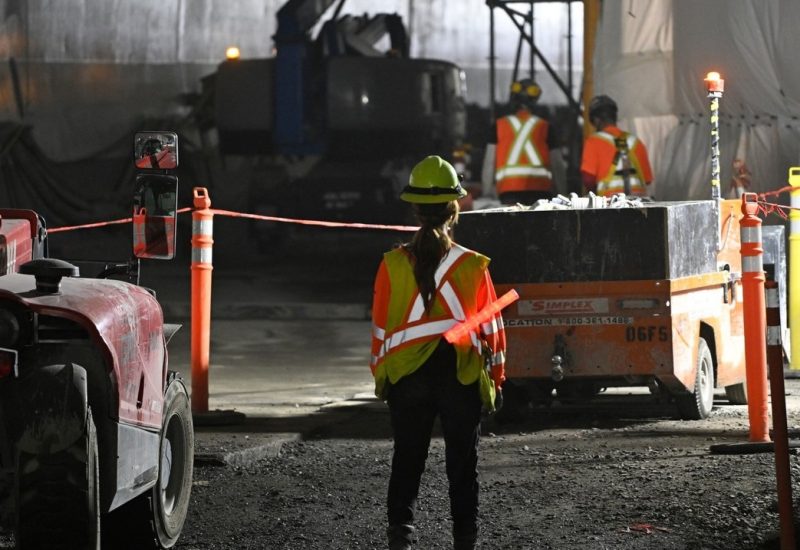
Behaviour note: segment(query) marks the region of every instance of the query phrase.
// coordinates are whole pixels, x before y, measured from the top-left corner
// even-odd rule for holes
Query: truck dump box
[[[496,283],[524,283],[643,280],[672,279],[716,271],[716,217],[713,211],[713,201],[644,203],[640,208],[611,208],[576,210],[526,210],[501,208],[463,213],[456,228],[456,238],[461,244],[492,257],[491,272]]]
[[[555,209],[553,200],[547,205],[554,209],[501,208],[463,213],[455,230],[456,241],[491,257],[490,270],[499,294],[513,287],[521,298],[503,311],[508,341],[506,372],[510,387],[525,388],[533,396],[593,396],[600,388],[618,386],[648,386],[653,393],[674,397],[684,418],[704,418],[712,408],[714,387],[724,387],[739,401],[744,400],[744,349],[740,275],[740,201],[720,201],[718,217],[714,201],[631,203],[619,208]]]

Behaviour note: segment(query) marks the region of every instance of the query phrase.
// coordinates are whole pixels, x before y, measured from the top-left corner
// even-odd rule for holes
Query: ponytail
[[[446,203],[424,204],[415,204],[415,213],[420,224],[420,228],[415,234],[410,243],[404,245],[415,260],[413,270],[426,313],[430,310],[436,290],[435,273],[444,255],[449,251],[453,244],[450,232],[453,225],[457,222],[459,210],[458,201],[451,201]]]

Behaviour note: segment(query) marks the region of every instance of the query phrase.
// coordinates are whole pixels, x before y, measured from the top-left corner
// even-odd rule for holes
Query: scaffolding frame
[[[490,52],[489,56],[490,66],[490,99],[489,103],[490,115],[490,122],[493,128],[497,119],[496,74],[496,55],[495,40],[496,36],[495,11],[499,9],[506,13],[519,32],[512,79],[518,80],[522,58],[522,47],[525,42],[529,47],[528,69],[530,76],[534,78],[537,59],[567,99],[571,120],[575,123],[568,125],[577,127],[579,118],[583,115],[580,102],[574,98],[573,31],[572,4],[584,0],[485,0],[490,12]],[[566,83],[536,46],[534,29],[535,15],[535,5],[545,3],[558,3],[567,5],[567,74]],[[580,155],[582,150],[583,134],[570,131],[564,143],[568,150],[566,157],[566,184],[569,191],[580,192],[581,188],[579,171]],[[582,84],[579,97],[587,92]]]
[[[490,12],[490,105],[492,121],[495,121],[496,97],[495,93],[496,81],[496,62],[495,39],[496,35],[495,20],[495,8],[500,9],[506,13],[519,32],[519,37],[516,53],[513,74],[513,80],[518,78],[521,60],[521,55],[523,43],[527,43],[529,47],[529,72],[532,77],[535,73],[537,58],[564,95],[569,106],[578,113],[582,112],[580,104],[573,96],[574,91],[573,75],[574,71],[572,47],[573,42],[572,25],[572,4],[583,0],[485,0]],[[567,81],[566,84],[535,44],[534,28],[535,14],[535,5],[542,3],[560,3],[568,5],[567,52]],[[529,7],[527,13],[521,10],[517,5],[523,5]]]

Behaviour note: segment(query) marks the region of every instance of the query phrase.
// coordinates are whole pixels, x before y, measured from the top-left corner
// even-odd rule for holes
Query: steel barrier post
[[[722,97],[724,89],[724,81],[716,70],[708,73],[704,80],[707,88],[707,96],[709,101],[711,136],[711,198],[714,202],[714,210],[717,226],[717,236],[716,243],[717,251],[721,250],[722,243],[721,239],[719,223],[720,219],[720,200],[721,196],[720,187],[721,176],[720,175],[720,159],[719,139],[720,135],[719,122],[719,116],[720,100]]]
[[[792,188],[790,205],[791,209],[789,215],[790,224],[789,245],[789,317],[790,339],[790,370],[800,370],[800,167],[791,167],[789,171],[789,184]]]
[[[208,377],[210,350],[211,298],[212,279],[213,213],[210,209],[211,202],[206,188],[198,187],[193,189],[195,209],[192,213],[191,294],[191,404],[193,413],[208,413]]]
[[[743,303],[746,373],[750,434],[750,442],[769,442],[769,425],[765,331],[766,323],[764,288],[765,277],[763,269],[763,255],[761,229],[761,219],[757,216],[758,208],[756,193],[745,193],[742,197],[741,244]]]
[[[766,281],[765,285],[766,291],[767,353],[772,411],[773,433],[780,530],[781,550],[795,550],[791,480],[791,474],[783,366],[783,352],[780,317],[778,283],[774,281]]]

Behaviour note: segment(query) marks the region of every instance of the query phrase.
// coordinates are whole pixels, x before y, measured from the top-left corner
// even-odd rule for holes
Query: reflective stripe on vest
[[[382,344],[377,356],[372,358],[373,366],[377,365],[392,352],[413,345],[433,341],[457,323],[464,320],[470,312],[463,301],[453,277],[460,279],[469,273],[468,279],[478,280],[481,270],[475,271],[468,270],[460,276],[456,275],[467,260],[478,260],[478,266],[486,259],[459,245],[454,244],[440,263],[434,275],[438,287],[429,318],[424,320],[425,313],[421,297],[413,279],[413,271],[410,264],[404,264],[398,250],[386,255],[395,259],[386,266],[392,271],[391,265],[404,266],[399,273],[405,272],[405,276],[411,279],[404,283],[401,278],[396,279],[400,302],[394,303],[393,310],[396,314],[402,310],[403,294],[402,288],[409,288],[409,283],[414,287],[413,306],[400,316],[389,317],[387,327],[373,326],[373,336]],[[470,335],[470,343],[480,355],[482,347],[480,337],[475,330]]]
[[[515,114],[506,117],[514,131],[514,139],[508,155],[503,166],[497,170],[496,177],[498,181],[508,177],[542,177],[551,178],[551,173],[544,166],[540,156],[530,139],[533,128],[540,119],[534,116],[527,118],[523,124]],[[520,163],[523,149],[528,159],[528,163]]]
[[[437,289],[437,293],[442,299],[450,311],[451,318],[418,324],[413,324],[420,321],[424,313],[424,304],[421,294],[417,292],[411,309],[407,318],[403,324],[409,328],[394,331],[387,339],[383,330],[380,337],[374,330],[377,339],[383,341],[383,346],[381,352],[377,358],[379,360],[393,349],[405,343],[424,338],[441,335],[458,322],[466,318],[464,308],[455,290],[445,276],[458,265],[460,259],[466,259],[467,249],[455,243],[441,261],[434,274],[434,279]]]
[[[551,174],[550,171],[543,167],[525,166],[513,166],[509,167],[504,167],[497,171],[497,179],[500,180],[511,177],[539,177],[550,178]]]
[[[454,245],[448,252],[446,256],[442,259],[434,275],[436,289],[440,287],[443,278],[450,269],[465,253],[467,250],[459,245]],[[412,322],[421,319],[424,312],[424,306],[421,294],[417,293],[416,297],[407,321]]]
[[[515,132],[515,138],[507,159],[506,160],[506,165],[515,165],[519,164],[520,157],[523,149],[524,149],[531,165],[542,166],[541,159],[533,147],[529,137],[538,119],[532,116],[522,123],[517,116],[512,115],[508,119]]]
[[[616,163],[611,165],[606,175],[597,182],[597,194],[601,196],[606,196],[624,192],[625,184],[623,175],[620,174],[624,169],[621,156]],[[642,173],[639,163],[639,159],[632,153],[638,138],[628,133],[623,132],[620,137],[624,136],[628,150],[628,156],[631,167],[634,171],[629,177],[630,186],[632,194],[645,194],[645,184],[642,180]],[[598,137],[608,142],[614,147],[615,151],[619,152],[616,145],[616,139],[612,134],[601,131],[594,134]]]
[[[434,336],[440,336],[461,321],[454,318],[448,318],[414,325],[407,328],[395,331],[387,338],[383,341],[383,345],[378,355],[373,357],[373,365],[375,365],[384,357],[393,350],[405,344],[412,343],[419,340],[424,340]],[[471,343],[479,355],[483,351],[482,341],[474,330],[469,333]],[[462,317],[464,317],[462,308]],[[499,364],[494,361],[493,364]]]
[[[427,322],[400,330],[393,332],[383,343],[383,347],[379,355],[378,360],[393,350],[404,344],[413,342],[416,340],[425,339],[434,336],[439,336],[455,325],[458,322],[453,318]]]
[[[385,338],[385,330],[377,325],[373,323],[372,327],[373,337],[379,341],[383,342]],[[382,357],[383,353],[382,352],[378,355],[371,355],[371,361],[370,363],[373,368],[377,364],[378,360]]]
[[[483,284],[489,259],[479,253],[454,245],[442,261],[434,275],[438,288],[427,313],[420,307],[413,307],[420,294],[413,274],[413,260],[404,249],[396,249],[384,255],[384,262],[391,285],[387,303],[378,307],[388,307],[385,327],[372,326],[376,345],[372,362],[376,396],[386,400],[390,385],[415,372],[434,352],[443,333],[460,322],[457,318],[466,318],[477,313],[477,291]],[[495,385],[484,363],[484,346],[481,331],[485,326],[488,331],[503,332],[502,321],[493,320],[470,332],[468,337],[453,344],[456,356],[456,377],[461,384],[479,383],[481,400],[488,409],[492,411],[495,394]],[[504,365],[505,355],[501,349],[490,358],[492,365]],[[422,317],[411,320],[412,312],[416,317],[421,310]]]

